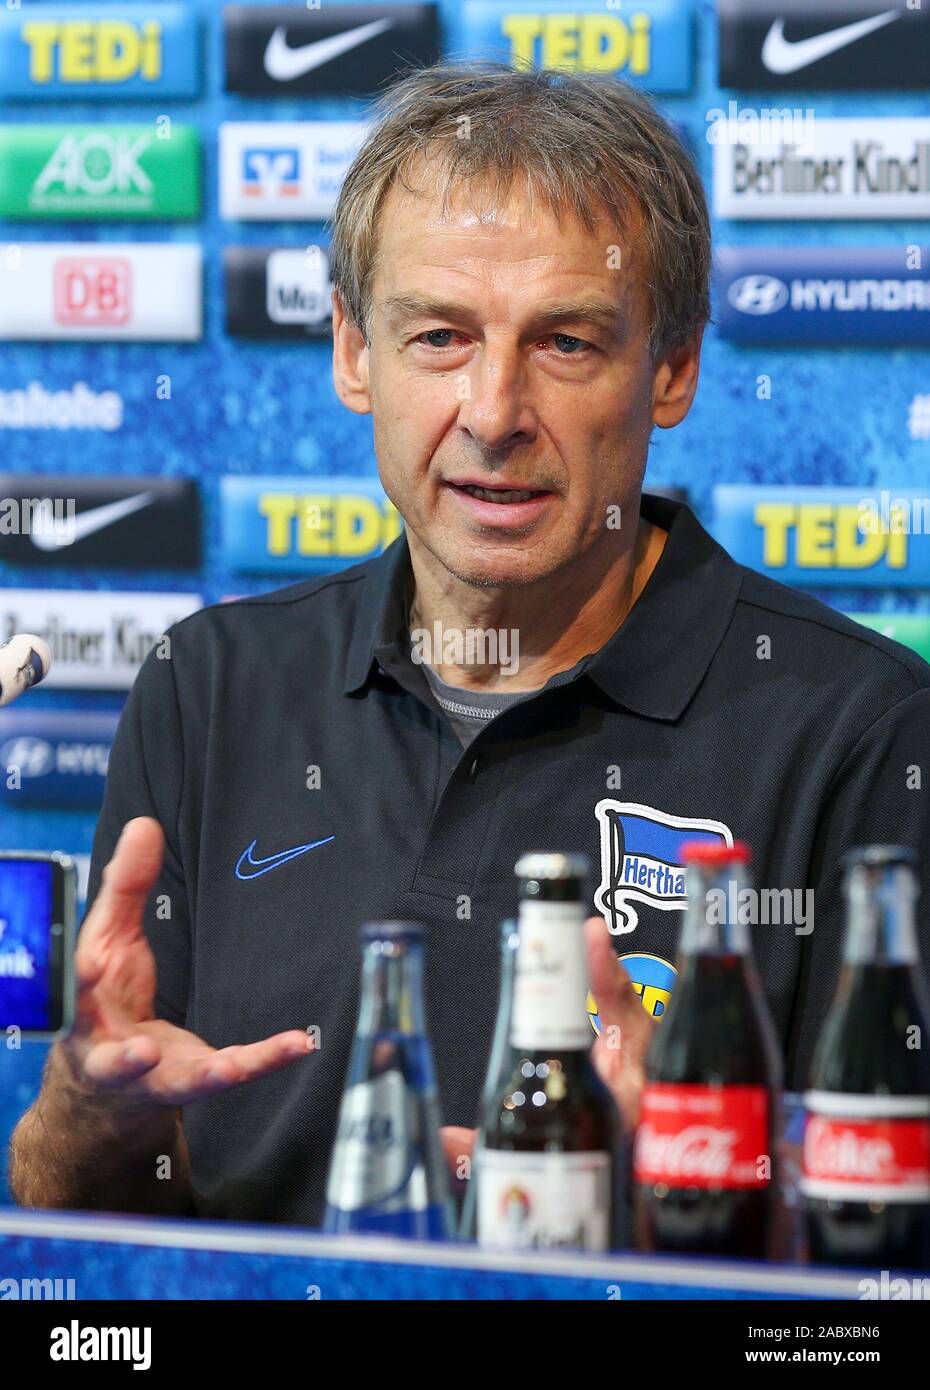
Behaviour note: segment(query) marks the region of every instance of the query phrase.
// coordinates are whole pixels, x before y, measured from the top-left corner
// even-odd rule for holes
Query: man
[[[450,1154],[467,1150],[496,1006],[497,923],[515,909],[514,861],[536,847],[587,854],[594,869],[588,962],[601,1022],[620,1026],[620,1049],[597,1042],[597,1063],[632,1121],[645,1049],[669,991],[683,906],[680,843],[695,836],[751,843],[760,886],[815,892],[816,909],[754,928],[756,954],[793,1087],[803,1086],[816,1034],[836,978],[842,919],[836,864],[848,844],[885,838],[921,845],[926,815],[911,771],[928,749],[930,669],[910,652],[733,563],[683,506],[640,496],[651,429],[679,424],[694,398],[708,300],[709,228],[700,181],[678,140],[645,99],[618,82],[476,64],[423,70],[400,82],[346,180],[333,226],[334,383],[347,408],[372,415],[380,479],[406,521],[406,534],[377,561],[261,597],[206,610],[171,629],[170,650],[147,659],[127,703],[113,754],[77,958],[81,992],[76,1036],[52,1050],[42,1092],[12,1141],[12,1188],[21,1202],[317,1223],[358,998],[357,928],[367,919],[414,918],[427,926],[426,1001]]]

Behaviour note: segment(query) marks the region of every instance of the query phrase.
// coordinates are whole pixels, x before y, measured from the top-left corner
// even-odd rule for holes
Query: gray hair
[[[378,218],[383,199],[396,179],[411,193],[423,192],[407,183],[417,157],[439,155],[435,172],[446,216],[454,192],[464,180],[492,181],[492,195],[503,201],[518,177],[533,203],[538,196],[559,224],[566,213],[594,235],[598,215],[606,212],[620,229],[630,229],[632,207],[641,213],[645,284],[651,303],[650,350],[656,358],[688,341],[709,320],[710,228],[705,196],[695,164],[674,130],[642,92],[608,75],[515,69],[501,62],[481,61],[432,65],[413,71],[384,92],[375,106],[375,125],[346,173],[332,221],[329,271],[347,317],[370,343],[371,285],[378,255]]]

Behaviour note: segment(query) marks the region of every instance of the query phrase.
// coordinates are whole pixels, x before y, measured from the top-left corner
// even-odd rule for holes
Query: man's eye
[[[419,335],[418,341],[427,340],[425,345],[439,349],[449,346],[449,340],[455,336],[454,330],[428,330]],[[436,339],[443,339],[446,341],[432,341]]]
[[[572,335],[560,334],[554,334],[552,340],[557,346],[558,353],[561,355],[574,355],[590,346],[583,340]]]

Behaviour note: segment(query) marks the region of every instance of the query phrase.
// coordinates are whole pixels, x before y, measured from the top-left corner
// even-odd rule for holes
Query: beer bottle
[[[920,973],[914,914],[917,886],[912,851],[899,847],[877,845],[851,850],[843,859],[847,922],[841,978],[815,1050],[805,1102],[806,1118],[800,1190],[809,1258],[816,1263],[882,1268],[930,1269],[930,1011]]]
[[[425,1033],[422,994],[423,927],[406,921],[368,924],[361,931],[363,956],[360,1010],[328,1176],[324,1230],[331,1233],[352,1232],[382,1233],[420,1239],[443,1239],[452,1237],[453,1213],[438,1126],[438,1104],[432,1053]]]
[[[499,1250],[559,1248],[604,1251],[617,1241],[617,1195],[622,1159],[620,1116],[612,1096],[597,1076],[590,1056],[593,1039],[586,1008],[588,985],[584,934],[586,861],[582,856],[536,853],[524,855],[515,867],[520,883],[519,928],[508,1048],[500,1080],[485,1108],[473,1180],[476,1184],[478,1246]]]
[[[634,1217],[637,1245],[646,1250],[766,1258],[774,1253],[777,1215],[776,1146],[780,1129],[780,1058],[775,1034],[750,951],[743,890],[749,886],[747,846],[689,842],[681,848],[688,876],[688,901],[676,965],[678,976],[674,993],[650,1044],[633,1157]]]

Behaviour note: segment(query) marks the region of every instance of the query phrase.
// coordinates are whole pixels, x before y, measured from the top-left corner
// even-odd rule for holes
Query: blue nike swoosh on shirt
[[[256,878],[305,853],[333,840],[336,836],[331,836],[312,843],[297,846],[262,859],[255,859],[252,854],[258,839],[254,839],[240,857],[235,868],[236,877],[245,880]],[[243,867],[254,870],[252,872],[243,872]]]

